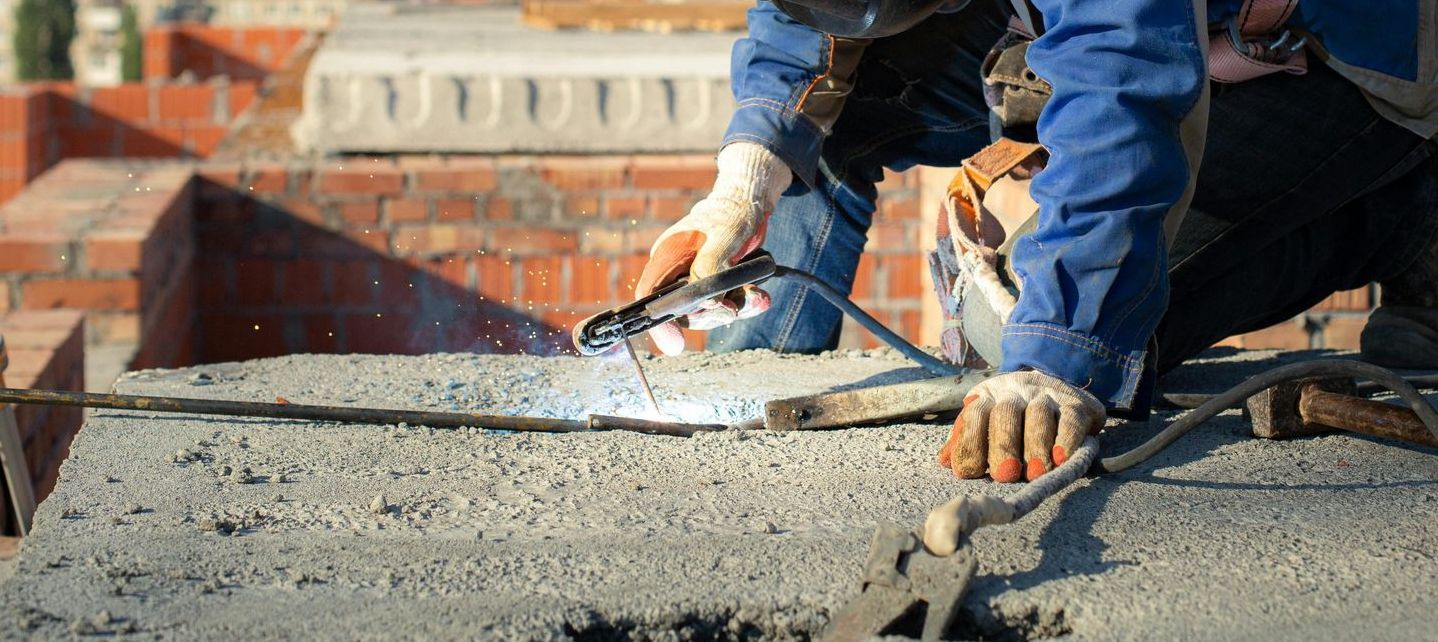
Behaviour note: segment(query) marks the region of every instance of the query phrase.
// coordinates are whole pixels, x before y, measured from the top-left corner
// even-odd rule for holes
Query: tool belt
[[[999,333],[1015,305],[1020,282],[1007,259],[1015,240],[1033,229],[1037,221],[1038,204],[1029,196],[1029,184],[1047,161],[1047,153],[1040,145],[1003,138],[963,162],[962,167],[948,186],[943,215],[938,219],[937,248],[930,255],[930,266],[944,321],[940,344],[946,357],[961,367],[984,368],[999,364]]]

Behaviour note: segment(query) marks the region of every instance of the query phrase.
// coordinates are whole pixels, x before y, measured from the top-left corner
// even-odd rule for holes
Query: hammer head
[[[1309,388],[1349,395],[1356,395],[1356,384],[1352,379],[1340,377],[1323,377],[1297,380],[1276,385],[1248,399],[1247,411],[1252,423],[1252,432],[1255,437],[1267,439],[1282,439],[1331,432],[1335,429],[1322,426],[1306,424],[1300,413],[1300,402],[1304,390]]]

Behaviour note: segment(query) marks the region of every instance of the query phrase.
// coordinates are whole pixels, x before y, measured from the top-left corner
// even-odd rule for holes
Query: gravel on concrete
[[[0,639],[54,639],[106,634],[128,639],[809,639],[854,593],[870,535],[880,519],[918,526],[929,509],[958,493],[1011,493],[1018,487],[955,479],[934,460],[949,430],[945,421],[811,433],[721,432],[688,439],[623,433],[543,435],[95,411],[78,435],[55,492],[43,503],[12,578],[0,582]],[[1433,639],[1438,633],[1432,590],[1438,564],[1438,461],[1434,451],[1338,434],[1279,444],[1251,439],[1236,411],[1193,433],[1150,462],[1122,474],[1083,480],[1016,525],[983,530],[973,540],[981,566],[953,636],[992,639]],[[364,405],[579,418],[587,413],[636,414],[644,408],[624,360],[455,355],[409,356],[303,356],[126,375],[118,392],[248,400]],[[899,356],[885,350],[803,357],[757,352],[646,360],[662,406],[686,420],[727,422],[754,417],[765,399],[924,376]],[[1273,353],[1227,352],[1193,362],[1167,380],[1170,390],[1214,391],[1275,363]],[[1161,427],[1160,419],[1107,431],[1105,453],[1131,447]]]

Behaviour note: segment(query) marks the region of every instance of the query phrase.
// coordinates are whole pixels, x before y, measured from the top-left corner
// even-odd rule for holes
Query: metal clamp
[[[955,618],[969,584],[976,572],[977,563],[969,546],[964,544],[953,556],[938,557],[926,551],[918,535],[895,524],[881,522],[872,539],[861,585],[860,595],[839,612],[830,623],[823,639],[832,642],[857,642],[912,626],[914,618],[923,618],[920,639],[926,641],[940,640]]]

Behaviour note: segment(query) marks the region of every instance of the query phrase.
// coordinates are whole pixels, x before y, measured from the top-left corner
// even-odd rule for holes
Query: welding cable
[[[801,282],[876,336],[876,337],[936,376],[948,376],[961,374],[966,370],[943,361],[926,352],[892,331],[851,301],[843,294],[813,274],[801,270],[777,265],[774,277],[791,279]]]
[[[1155,406],[1170,409],[1190,410],[1195,409],[1216,396],[1212,394],[1178,393],[1163,393],[1155,400]],[[1419,391],[1427,391],[1438,390],[1438,375],[1430,374],[1403,377]],[[1354,393],[1361,395],[1368,395],[1389,390],[1384,386],[1369,382],[1364,382],[1355,386]]]
[[[962,540],[980,527],[1009,524],[1027,515],[1041,503],[1076,481],[1089,471],[1097,457],[1099,449],[1097,437],[1089,436],[1079,448],[1061,465],[1023,486],[1019,492],[1006,497],[990,495],[959,495],[931,511],[927,517],[922,531],[924,543],[934,555],[944,556],[953,554]]]
[[[1211,398],[1192,411],[1173,421],[1169,426],[1140,446],[1119,455],[1103,458],[1098,464],[1098,472],[1118,472],[1148,460],[1188,432],[1222,412],[1241,405],[1250,397],[1264,390],[1279,384],[1312,377],[1333,376],[1349,377],[1377,384],[1396,394],[1408,404],[1429,431],[1438,439],[1438,413],[1409,381],[1385,368],[1358,361],[1337,359],[1324,359],[1280,366],[1263,372]]]

